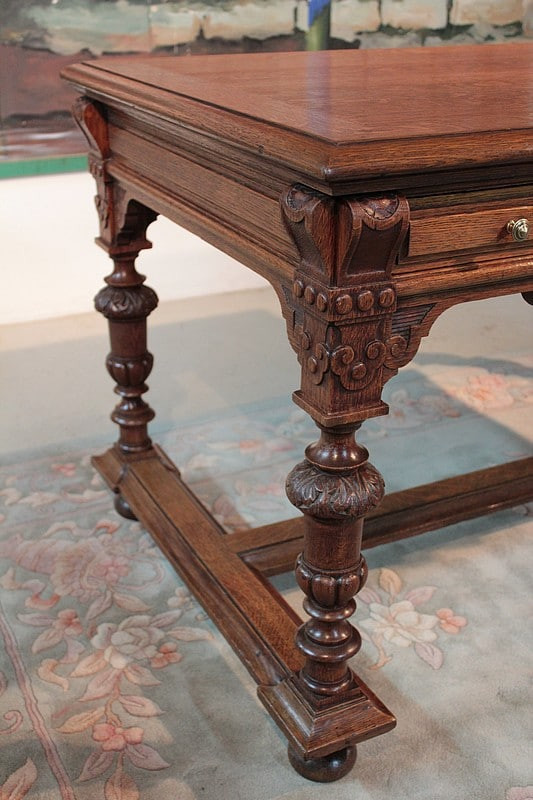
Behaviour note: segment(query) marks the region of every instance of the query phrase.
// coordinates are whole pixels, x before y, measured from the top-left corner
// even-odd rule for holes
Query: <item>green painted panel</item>
[[[70,156],[47,159],[31,159],[16,161],[0,161],[0,179],[45,175],[69,172],[87,171],[88,165],[87,156]]]

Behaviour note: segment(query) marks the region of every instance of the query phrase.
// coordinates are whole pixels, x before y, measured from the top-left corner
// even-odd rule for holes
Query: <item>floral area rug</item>
[[[254,686],[235,656],[138,523],[124,520],[114,513],[111,496],[91,467],[88,451],[45,453],[0,467],[0,800],[222,800],[390,800],[533,800],[533,757],[531,586],[533,507],[526,506],[369,551],[370,577],[359,597],[356,619],[365,641],[355,668],[399,719],[396,731],[361,745],[355,771],[333,786],[308,783],[288,767],[285,742],[256,699]],[[532,361],[517,358],[466,365],[433,362],[425,368],[408,369],[389,389],[390,415],[368,422],[360,436],[392,490],[523,456],[531,452]],[[286,400],[259,407],[234,409],[158,437],[196,491],[229,532],[288,517],[292,512],[282,488],[288,471],[315,435],[314,425]],[[274,580],[299,610],[301,598],[289,575]]]

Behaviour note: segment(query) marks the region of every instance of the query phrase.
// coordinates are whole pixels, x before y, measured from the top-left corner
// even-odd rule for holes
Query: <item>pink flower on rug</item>
[[[239,445],[240,450],[244,452],[247,451],[256,451],[264,447],[264,440],[258,439],[260,440],[240,440]]]
[[[83,633],[84,629],[76,612],[72,609],[66,609],[59,612],[56,618],[41,612],[17,615],[20,621],[32,626],[44,628],[43,632],[32,642],[32,653],[38,653],[54,647],[64,641],[67,647],[67,653],[61,658],[61,663],[72,663],[77,660],[80,654],[84,650],[84,646],[78,639]]]
[[[377,590],[371,587],[370,580],[358,595],[358,600],[369,605],[370,617],[361,621],[360,625],[362,638],[371,641],[378,653],[378,658],[370,669],[380,669],[394,657],[385,647],[387,643],[406,649],[412,646],[414,651],[419,658],[436,670],[440,669],[444,662],[444,652],[435,642],[438,637],[439,628],[448,633],[458,633],[467,623],[467,619],[456,614],[450,608],[442,608],[434,613],[421,613],[416,607],[430,602],[438,587],[428,585],[416,587],[403,592],[403,583],[398,573],[389,568],[382,568],[379,573]]]
[[[125,619],[118,625],[114,623],[103,623],[99,625],[95,636],[91,639],[91,643],[96,650],[103,651],[103,656],[113,669],[121,670],[134,661],[154,658],[158,652],[157,644],[165,635],[161,629],[150,624],[152,618],[147,615],[135,615]]]
[[[418,613],[412,603],[406,599],[387,606],[377,603],[371,603],[369,607],[370,619],[362,620],[361,625],[375,635],[382,636],[385,640],[402,647],[408,647],[415,642],[430,642],[436,639],[437,635],[433,629],[438,621],[436,616]]]
[[[97,742],[101,743],[102,750],[107,751],[121,751],[125,749],[127,745],[136,745],[141,743],[144,735],[144,730],[139,727],[135,727],[125,728],[108,723],[95,724],[93,728],[92,738]]]
[[[58,463],[51,465],[51,469],[56,472],[66,477],[73,477],[76,472],[76,464],[69,462],[64,464]]]
[[[55,621],[52,627],[62,630],[66,636],[80,636],[83,632],[83,627],[76,612],[71,609],[66,609],[59,612]]]
[[[390,400],[390,415],[383,420],[384,428],[408,428],[415,427],[432,422],[437,422],[446,417],[459,417],[461,413],[456,402],[446,395],[427,394],[412,398],[406,389],[399,389],[392,393]]]
[[[440,621],[440,627],[446,632],[452,634],[457,634],[461,628],[467,625],[467,621],[466,618],[454,614],[452,610],[448,608],[443,608],[435,612]]]
[[[130,569],[128,558],[119,553],[110,552],[104,548],[100,537],[78,542],[58,553],[51,576],[52,583],[57,594],[61,596],[67,595],[78,598],[82,603],[86,603],[99,596],[107,589],[114,588],[121,578],[128,574]],[[117,543],[116,548],[121,547]]]
[[[163,668],[172,663],[177,663],[182,659],[182,655],[177,650],[177,645],[171,642],[161,644],[155,656],[152,657],[150,663],[153,668],[158,669]]]
[[[482,412],[489,409],[505,408],[513,405],[514,399],[508,388],[507,382],[504,376],[496,374],[488,374],[483,374],[473,375],[469,377],[466,385],[453,392],[456,398],[478,411]]]
[[[110,554],[97,562],[94,568],[94,574],[97,578],[101,578],[107,585],[117,583],[121,578],[129,574],[130,569],[128,559],[123,556]]]
[[[506,792],[506,796],[505,800],[533,800],[533,786],[528,786],[526,787],[512,787]]]
[[[229,532],[244,530],[249,529],[255,522],[254,516],[248,515],[243,515],[238,511],[232,498],[228,494],[224,493],[215,498],[212,504],[211,510],[216,520]]]
[[[255,491],[260,495],[271,495],[277,497],[285,497],[285,489],[283,483],[275,480],[264,484],[258,483],[254,486]],[[249,485],[245,483],[244,493],[249,492]]]
[[[179,587],[175,589],[174,595],[167,599],[167,606],[172,609],[179,609],[183,611],[194,609],[196,611],[195,618],[198,621],[203,621],[207,619],[207,615],[203,609],[198,606],[197,602],[184,587]]]

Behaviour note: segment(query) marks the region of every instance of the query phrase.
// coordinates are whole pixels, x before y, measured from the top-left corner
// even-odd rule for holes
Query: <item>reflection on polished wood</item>
[[[292,767],[311,780],[332,781],[344,775],[355,762],[357,744],[394,728],[395,718],[352,670],[350,661],[360,647],[360,635],[349,620],[367,573],[361,547],[392,541],[521,502],[533,496],[532,458],[384,497],[383,479],[356,438],[362,422],[388,410],[382,399],[383,385],[411,360],[439,314],[456,303],[513,293],[533,298],[533,176],[532,143],[533,44],[494,46],[151,59],[107,58],[67,68],[63,76],[81,92],[74,114],[89,144],[89,165],[96,182],[99,242],[113,260],[113,269],[95,303],[109,321],[111,350],[106,362],[121,400],[112,415],[120,430],[118,443],[93,461],[117,496],[117,510],[141,520],[236,651],[258,685],[258,695],[287,738]],[[228,536],[183,483],[176,468],[150,438],[147,426],[154,413],[143,398],[152,363],[146,340],[146,321],[158,299],[135,268],[136,255],[147,246],[146,228],[162,213],[269,279],[278,295],[290,342],[301,365],[301,383],[293,398],[318,423],[318,437],[287,478],[288,498],[301,513],[300,519]],[[297,554],[296,578],[304,594],[305,619],[301,621],[264,577],[291,567]],[[224,359],[213,341],[212,358]]]

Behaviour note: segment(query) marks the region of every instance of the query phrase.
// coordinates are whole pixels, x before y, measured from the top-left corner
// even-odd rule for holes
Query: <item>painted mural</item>
[[[533,36],[533,0],[322,0],[318,15],[313,19],[316,0],[187,0],[151,3],[146,0],[3,0],[0,27],[0,113],[1,137],[0,158],[27,156],[26,148],[14,146],[9,137],[23,138],[24,131],[36,127],[53,132],[71,125],[67,115],[73,95],[59,80],[59,70],[68,63],[105,54],[134,53],[179,54],[288,50],[330,47],[391,47],[513,40],[520,41]],[[47,147],[63,146],[51,135],[45,143]]]

